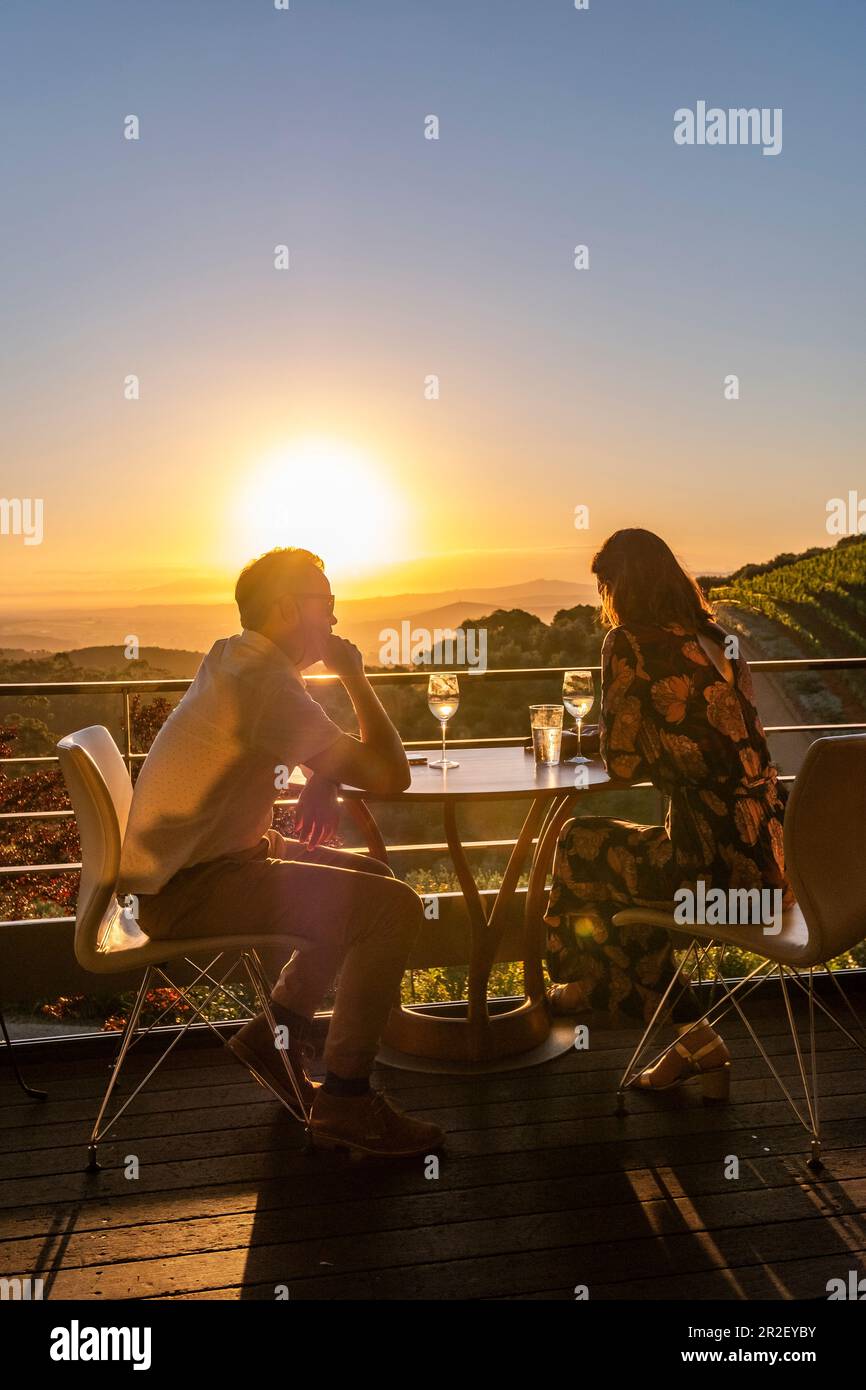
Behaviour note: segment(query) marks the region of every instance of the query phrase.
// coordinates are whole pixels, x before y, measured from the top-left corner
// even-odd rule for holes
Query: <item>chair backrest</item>
[[[119,870],[122,839],[125,832],[133,791],[129,773],[111,734],[102,726],[91,726],[64,737],[57,745],[61,770],[70,796],[79,831],[82,854],[81,881],[76,918],[75,951],[78,962],[91,969],[100,948],[100,934],[110,927],[114,890]]]
[[[820,949],[819,960],[828,961],[866,938],[866,734],[821,738],[810,745],[791,792],[785,812],[784,839],[787,872],[810,933]]]

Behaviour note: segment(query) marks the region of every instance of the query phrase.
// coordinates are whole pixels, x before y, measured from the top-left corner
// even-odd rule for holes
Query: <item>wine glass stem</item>
[[[442,761],[444,766],[446,759],[446,733],[447,721],[441,721],[442,737]]]
[[[577,724],[578,750],[578,757],[582,757],[582,745],[581,741],[582,723],[582,719],[578,717]]]

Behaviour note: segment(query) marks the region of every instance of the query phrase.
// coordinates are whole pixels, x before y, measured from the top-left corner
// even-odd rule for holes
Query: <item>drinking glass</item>
[[[446,729],[448,721],[457,711],[459,704],[459,687],[457,675],[451,674],[434,674],[429,677],[428,686],[428,705],[431,712],[440,722],[442,731],[442,757],[429,763],[429,767],[436,767],[445,770],[458,767],[459,763],[446,757]]]
[[[558,765],[560,761],[563,715],[563,705],[542,704],[530,706],[531,723],[534,755],[536,764],[552,766]]]
[[[581,734],[583,721],[594,705],[594,685],[592,672],[588,670],[572,670],[566,672],[563,681],[562,695],[565,708],[575,720],[578,743],[578,754],[568,762],[577,763],[589,763],[589,759],[582,755],[581,744]]]

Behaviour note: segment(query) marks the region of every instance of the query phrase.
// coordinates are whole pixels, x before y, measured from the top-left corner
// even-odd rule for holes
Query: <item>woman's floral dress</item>
[[[639,906],[671,910],[675,891],[703,879],[708,888],[780,888],[786,905],[794,899],[784,873],[783,826],[785,787],[778,783],[756,707],[747,662],[733,658],[734,683],[729,685],[704,652],[695,635],[677,627],[617,627],[607,634],[602,650],[601,755],[612,778],[651,782],[670,799],[665,826],[646,826],[585,815],[566,824],[558,844],[547,914],[547,965],[552,981],[582,983],[580,1007],[648,1021],[675,972],[671,936],[664,928],[615,926],[611,919],[622,907]],[[680,1022],[700,1016],[694,997],[687,989],[672,1009]],[[726,634],[713,624],[709,633],[723,646]]]

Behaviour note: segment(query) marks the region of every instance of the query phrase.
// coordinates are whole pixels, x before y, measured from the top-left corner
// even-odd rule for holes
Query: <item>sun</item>
[[[238,524],[237,543],[246,560],[275,546],[296,545],[314,551],[322,558],[329,573],[344,576],[362,574],[398,557],[404,512],[401,496],[373,461],[363,451],[340,441],[315,438],[295,442],[275,450],[254,464],[244,482],[236,513]]]

